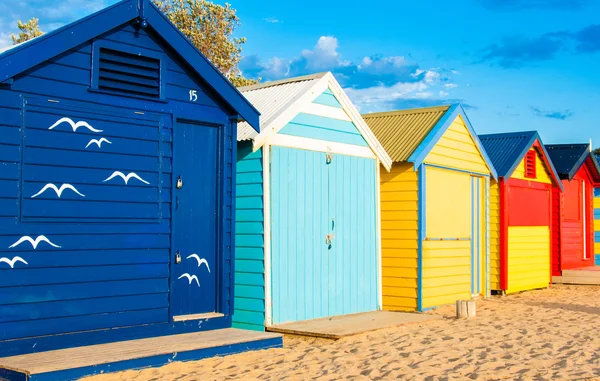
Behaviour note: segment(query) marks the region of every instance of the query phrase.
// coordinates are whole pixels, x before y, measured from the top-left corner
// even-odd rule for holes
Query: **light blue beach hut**
[[[379,201],[379,164],[389,169],[391,160],[330,72],[243,87],[242,92],[261,113],[261,133],[256,132],[246,122],[238,125],[236,220],[236,239],[234,325],[241,328],[260,330],[286,323],[377,310],[381,308]]]

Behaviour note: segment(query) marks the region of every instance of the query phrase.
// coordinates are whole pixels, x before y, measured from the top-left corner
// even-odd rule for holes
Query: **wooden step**
[[[0,381],[68,381],[95,374],[141,368],[161,366],[174,361],[190,361],[248,351],[282,346],[282,338],[280,334],[228,328],[218,330],[157,337],[64,349],[23,355],[0,358]]]
[[[576,284],[583,285],[600,285],[600,278],[596,277],[576,276],[553,276],[551,281],[555,284],[567,284],[578,285]]]

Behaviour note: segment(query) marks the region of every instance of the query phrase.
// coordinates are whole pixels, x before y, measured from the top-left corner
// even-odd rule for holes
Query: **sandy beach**
[[[600,376],[600,286],[553,286],[547,289],[478,301],[476,319],[456,320],[453,306],[444,307],[427,313],[443,316],[440,320],[372,332],[337,341],[285,337],[285,348],[246,353],[185,363],[173,363],[163,367],[88,377],[85,381],[228,380],[240,379],[247,380],[335,380],[339,379],[368,380],[402,379],[407,380],[559,380],[563,379],[592,380]]]

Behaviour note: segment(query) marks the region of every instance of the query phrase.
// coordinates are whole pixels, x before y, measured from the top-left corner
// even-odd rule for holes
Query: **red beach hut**
[[[563,184],[564,192],[553,191],[552,205],[553,210],[552,261],[552,276],[562,276],[563,270],[594,266],[594,208],[593,204],[594,187],[600,187],[600,165],[592,153],[590,144],[557,144],[545,146]]]

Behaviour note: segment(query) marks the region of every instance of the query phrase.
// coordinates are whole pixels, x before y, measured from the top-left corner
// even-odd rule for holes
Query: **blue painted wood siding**
[[[313,103],[320,104],[337,108],[343,108],[343,107],[339,102],[333,93],[330,89],[327,89],[313,101]]]
[[[185,65],[151,31],[135,30],[128,24],[98,39],[125,47],[164,54],[166,89],[165,101],[159,102],[90,92],[92,42],[83,44],[15,78],[12,87],[0,90],[0,257],[20,257],[28,263],[17,261],[12,269],[7,263],[0,262],[0,354],[30,350],[31,345],[21,348],[14,342],[4,345],[1,340],[59,333],[163,323],[162,330],[144,329],[153,335],[185,330],[199,330],[197,326],[170,324],[168,294],[169,267],[171,251],[170,223],[172,135],[169,120],[174,117],[196,120],[200,118],[224,125],[224,169],[220,179],[224,196],[220,210],[223,222],[221,247],[223,251],[221,295],[224,301],[218,309],[229,316],[232,279],[231,269],[233,168],[234,142],[233,124],[227,120],[231,116],[216,100],[202,80],[191,75]],[[68,123],[60,127],[60,131],[48,131],[48,123],[63,116],[85,118],[101,128],[112,143],[85,150],[86,141],[101,136],[82,129],[68,133]],[[129,188],[113,194],[114,183],[103,182],[109,169],[138,173],[149,185],[131,178]],[[51,189],[38,198],[30,198],[46,182],[74,184],[87,197],[81,198],[67,188],[59,201]],[[59,248],[41,241],[36,249],[28,242],[8,248],[25,235],[35,238],[43,235]],[[198,100],[192,104],[189,100],[189,89],[197,90]],[[102,341],[102,335],[95,335],[93,340]],[[118,334],[124,337],[126,330],[119,330]],[[44,348],[41,340],[37,350]]]
[[[352,122],[304,113],[299,113],[285,126],[279,132],[278,134],[295,136],[348,144],[366,147],[369,146]],[[327,90],[317,98],[313,103],[321,104],[332,107],[341,108],[341,106],[330,90]]]
[[[236,225],[234,306],[233,325],[237,328],[249,329],[263,331],[265,322],[264,253],[263,169],[262,154],[262,149],[252,152],[252,142],[238,142],[236,188]]]
[[[327,165],[325,153],[277,147],[272,147],[271,165],[272,275],[273,324],[375,310],[377,306],[377,273],[376,210],[376,169],[374,160],[338,155],[334,155],[332,163]],[[326,244],[326,234],[334,234],[331,245]]]

